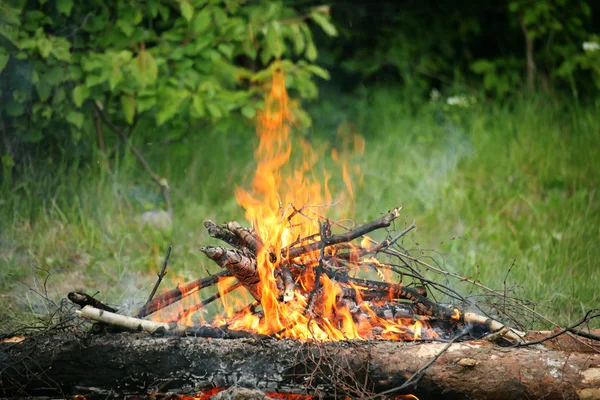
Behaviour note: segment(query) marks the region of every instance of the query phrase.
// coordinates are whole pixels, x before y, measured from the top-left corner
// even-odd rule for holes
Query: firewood
[[[108,306],[96,299],[84,293],[78,292],[69,292],[67,298],[72,302],[78,305],[82,308],[88,305],[103,310],[111,312],[118,312],[115,308]]]
[[[19,343],[0,343],[0,396],[42,396],[65,397],[94,394],[86,387],[91,387],[118,395],[144,396],[158,392],[151,382],[164,382],[163,392],[194,395],[200,391],[215,388],[227,388],[237,384],[270,392],[311,394],[319,397],[333,397],[340,394],[354,398],[368,398],[400,386],[444,348],[446,343],[348,342],[305,343],[293,340],[219,339],[208,340],[194,337],[159,337],[141,333],[97,336],[82,338],[68,334],[29,338]],[[519,348],[502,348],[483,342],[462,342],[453,344],[425,370],[421,379],[403,393],[412,393],[421,400],[444,398],[451,395],[453,399],[517,399],[526,398],[551,400],[583,398],[600,390],[600,354],[548,350],[543,346]]]
[[[326,247],[341,243],[348,242],[360,237],[380,228],[389,227],[392,222],[400,215],[401,208],[395,208],[381,218],[364,225],[356,229],[343,234],[329,236],[325,243]],[[281,250],[281,256],[284,258],[292,259],[300,256],[309,253],[319,250],[319,242],[314,242],[310,244],[291,248],[285,248]]]
[[[206,246],[199,249],[222,268],[226,268],[230,274],[237,278],[252,295],[255,299],[260,300],[260,296],[258,292],[258,285],[260,282],[260,278],[256,269],[256,260],[247,256],[238,250],[225,248],[218,246]]]
[[[151,314],[176,302],[194,293],[203,288],[214,286],[222,278],[230,276],[232,275],[229,271],[223,271],[213,275],[199,279],[170,290],[155,297],[146,305],[139,309],[134,315],[141,318]]]

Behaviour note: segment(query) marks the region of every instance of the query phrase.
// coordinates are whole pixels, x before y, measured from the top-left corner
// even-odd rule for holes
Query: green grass
[[[332,145],[339,147],[338,131],[347,136],[356,132],[366,139],[365,155],[350,157],[351,165],[360,165],[363,177],[354,181],[355,199],[352,205],[347,197],[333,214],[336,218],[348,210],[357,222],[364,222],[393,207],[402,205],[405,222],[416,218],[418,228],[405,245],[429,251],[449,271],[476,278],[485,285],[497,288],[519,286],[518,296],[541,304],[545,313],[563,325],[580,318],[583,312],[600,304],[599,240],[600,236],[600,206],[597,192],[600,174],[600,112],[598,108],[558,104],[540,99],[518,100],[505,105],[477,103],[466,110],[432,102],[416,113],[404,109],[392,89],[377,89],[359,96],[323,99],[309,109],[315,123],[309,136],[317,146]],[[7,321],[47,313],[45,302],[26,287],[41,289],[46,270],[52,272],[47,284],[50,298],[58,300],[74,289],[100,293],[99,298],[114,304],[129,304],[146,298],[168,245],[173,244],[168,285],[174,285],[178,279],[192,280],[218,268],[205,260],[197,248],[212,241],[201,224],[207,217],[219,222],[232,219],[243,220],[243,211],[232,196],[235,185],[247,185],[254,166],[252,161],[255,138],[253,127],[239,123],[226,132],[215,129],[184,142],[165,146],[139,145],[155,169],[169,178],[175,211],[172,229],[160,230],[141,226],[138,219],[144,211],[162,207],[160,194],[128,153],[108,173],[98,162],[72,170],[56,164],[28,169],[13,188],[3,188],[0,204],[0,321]],[[331,188],[334,195],[344,193],[340,169],[325,157],[316,168],[326,168],[333,174]],[[471,288],[456,284],[465,293]],[[0,331],[13,326],[5,322]]]

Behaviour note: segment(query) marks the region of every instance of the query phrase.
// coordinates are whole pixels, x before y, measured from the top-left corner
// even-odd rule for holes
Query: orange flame
[[[292,261],[281,256],[281,250],[301,238],[321,232],[314,206],[332,204],[332,197],[328,188],[329,175],[324,171],[322,185],[313,169],[319,157],[308,142],[300,141],[301,159],[296,165],[291,161],[292,151],[291,128],[293,120],[285,84],[285,75],[280,71],[275,71],[263,111],[258,116],[256,127],[260,141],[255,153],[257,167],[249,190],[235,188],[236,201],[245,209],[247,218],[262,240],[263,246],[256,254],[257,270],[260,280],[257,291],[252,295],[246,291],[244,300],[227,295],[233,278],[221,279],[217,287],[223,312],[213,321],[217,326],[227,323],[229,329],[253,331],[261,334],[309,340],[326,340],[367,339],[378,338],[396,340],[417,340],[427,331],[426,338],[438,336],[421,321],[406,317],[382,318],[373,308],[384,305],[384,299],[372,302],[359,299],[356,305],[343,298],[343,287],[325,275],[320,276],[321,289],[312,300],[314,311],[309,304],[316,277],[315,268],[318,264],[319,252],[315,251]],[[350,260],[356,267],[355,272],[376,272],[381,281],[394,282],[389,270],[372,267],[381,265],[374,259],[366,259],[371,266],[362,266],[357,262],[362,248],[369,248],[374,242],[365,236],[359,247],[351,247]],[[347,168],[347,157],[342,152],[332,149],[331,153],[336,164],[340,165],[347,192],[345,198],[352,199],[355,193],[350,174],[361,170],[358,166]],[[186,313],[201,301],[196,291],[186,301],[179,303],[179,309],[171,312],[166,320],[183,316],[180,322],[192,326],[192,313]],[[296,264],[304,266],[293,274],[297,277],[292,289],[281,287],[282,268],[284,264],[291,268]],[[342,145],[362,154],[365,140],[356,136],[341,139]],[[243,306],[249,304],[253,295],[262,309],[262,315],[253,313],[253,308]],[[153,318],[164,320],[169,310],[162,310]],[[195,314],[203,321],[204,309]],[[358,296],[361,288],[352,287]],[[327,250],[330,255],[335,250]]]
[[[311,265],[308,260],[318,259],[318,252],[303,256],[301,262],[307,266],[295,283],[296,289],[287,301],[281,301],[281,288],[277,287],[276,271],[286,260],[279,256],[281,249],[300,237],[305,237],[320,231],[317,218],[307,218],[310,210],[297,207],[331,203],[332,199],[327,186],[328,177],[325,173],[325,184],[320,184],[313,169],[318,157],[307,142],[301,142],[302,160],[291,172],[285,175],[284,170],[289,167],[292,153],[291,126],[293,121],[285,84],[285,75],[277,69],[273,76],[271,88],[266,98],[264,111],[260,113],[257,122],[257,131],[260,142],[255,154],[257,168],[249,191],[236,187],[235,195],[238,202],[246,211],[246,216],[262,240],[264,245],[257,255],[257,269],[260,277],[259,298],[263,313],[261,318],[248,313],[229,320],[229,328],[255,331],[262,334],[276,334],[283,337],[323,340],[366,339],[373,336],[372,328],[374,323],[383,328],[383,338],[397,339],[420,338],[422,326],[420,321],[391,321],[378,317],[368,304],[364,302],[364,313],[370,317],[358,322],[346,304],[341,299],[342,287],[324,275],[319,279],[323,289],[313,303],[318,304],[320,317],[318,324],[307,312],[310,288],[315,284],[314,260]],[[354,195],[349,171],[338,152],[332,150],[332,155],[342,166],[342,177],[351,199]],[[356,136],[351,144],[358,153],[364,151],[364,140]],[[362,246],[368,246],[368,239],[364,239]]]

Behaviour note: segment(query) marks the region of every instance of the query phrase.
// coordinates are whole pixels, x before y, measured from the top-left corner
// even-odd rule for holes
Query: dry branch
[[[237,278],[252,295],[255,299],[260,300],[258,289],[258,285],[261,281],[257,271],[256,259],[250,258],[238,250],[225,248],[218,246],[206,246],[199,249],[222,268],[226,268],[230,274]]]
[[[401,208],[395,208],[378,220],[371,222],[351,231],[342,234],[329,236],[325,242],[325,247],[341,243],[348,242],[360,237],[380,228],[389,227],[392,222],[400,215]],[[281,250],[281,256],[284,258],[292,259],[307,253],[313,252],[319,250],[320,240],[309,244],[291,248],[285,248]]]
[[[141,318],[151,314],[176,302],[194,293],[203,288],[212,286],[216,284],[220,278],[231,276],[230,271],[223,271],[218,273],[186,284],[170,290],[157,296],[145,306],[138,310],[134,315],[135,316]]]

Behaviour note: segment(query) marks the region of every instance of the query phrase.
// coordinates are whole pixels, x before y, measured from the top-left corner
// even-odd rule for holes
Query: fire
[[[255,152],[257,166],[249,191],[239,187],[235,189],[235,196],[262,242],[256,253],[256,267],[260,280],[253,293],[243,290],[246,296],[243,300],[227,295],[235,283],[234,278],[224,278],[217,283],[222,311],[212,322],[218,326],[226,324],[229,329],[251,331],[261,334],[305,340],[335,341],[351,339],[367,340],[377,338],[393,340],[411,340],[438,337],[425,321],[415,320],[409,316],[380,316],[377,312],[389,299],[363,301],[360,297],[361,289],[350,284],[356,293],[357,303],[348,302],[343,294],[344,287],[323,273],[319,278],[320,291],[313,290],[317,282],[317,268],[321,252],[317,250],[292,259],[281,252],[297,240],[320,232],[319,214],[315,208],[332,204],[332,197],[328,188],[329,176],[325,171],[321,183],[314,168],[320,156],[307,141],[300,141],[301,156],[296,164],[292,158],[291,128],[293,124],[292,112],[285,85],[285,75],[277,69],[273,75],[271,88],[266,97],[264,110],[259,115],[256,123],[259,145]],[[389,270],[372,266],[383,266],[374,259],[365,259],[368,263],[359,263],[360,249],[369,249],[377,243],[365,235],[359,245],[350,248],[349,258],[355,267],[351,273],[376,273],[379,281],[393,283],[393,276]],[[202,309],[194,306],[202,301],[195,291],[182,305],[175,315],[165,318],[165,310],[152,318],[193,325],[192,316],[199,315],[200,321],[204,321]],[[348,168],[343,152],[333,149],[331,153],[335,163],[341,167],[341,175],[347,191],[344,199],[351,200],[354,196],[351,174],[361,171],[358,165]],[[340,139],[341,143],[357,152],[364,151],[364,140],[356,136],[351,139]],[[282,286],[282,277],[286,270],[301,264],[301,268]],[[261,313],[256,313],[254,307],[246,306],[254,299]],[[330,255],[336,250],[327,249]]]
[[[290,260],[282,259],[279,252],[299,237],[305,237],[320,231],[319,223],[309,206],[331,204],[332,197],[328,188],[328,175],[324,174],[324,184],[320,183],[313,169],[318,157],[308,142],[300,142],[301,160],[290,172],[292,149],[291,128],[293,121],[283,72],[276,70],[273,75],[271,88],[266,98],[264,110],[258,116],[256,127],[260,141],[255,153],[257,168],[251,183],[251,189],[236,188],[235,195],[238,202],[246,211],[246,216],[262,240],[264,245],[257,255],[257,268],[260,278],[258,293],[263,315],[259,317],[248,312],[228,320],[230,329],[252,330],[259,333],[301,339],[329,340],[366,339],[372,337],[373,323],[379,325],[384,338],[395,339],[420,338],[422,326],[421,321],[391,321],[378,317],[365,302],[363,311],[370,316],[369,321],[356,321],[346,304],[340,301],[342,289],[339,284],[324,276],[320,276],[320,284],[323,289],[313,303],[318,305],[321,324],[316,322],[311,316],[309,291],[315,284],[315,268],[307,268],[294,283],[296,290],[286,292],[282,301],[276,278],[277,269]],[[338,152],[332,152],[336,162],[342,166],[342,176],[350,199],[354,194],[349,169]],[[356,151],[364,150],[364,141],[355,136],[353,144]],[[302,262],[311,265],[307,260],[317,259],[320,255],[316,252],[302,256]],[[235,307],[228,306],[228,316],[233,316]],[[370,239],[364,238],[362,245],[368,246]]]

